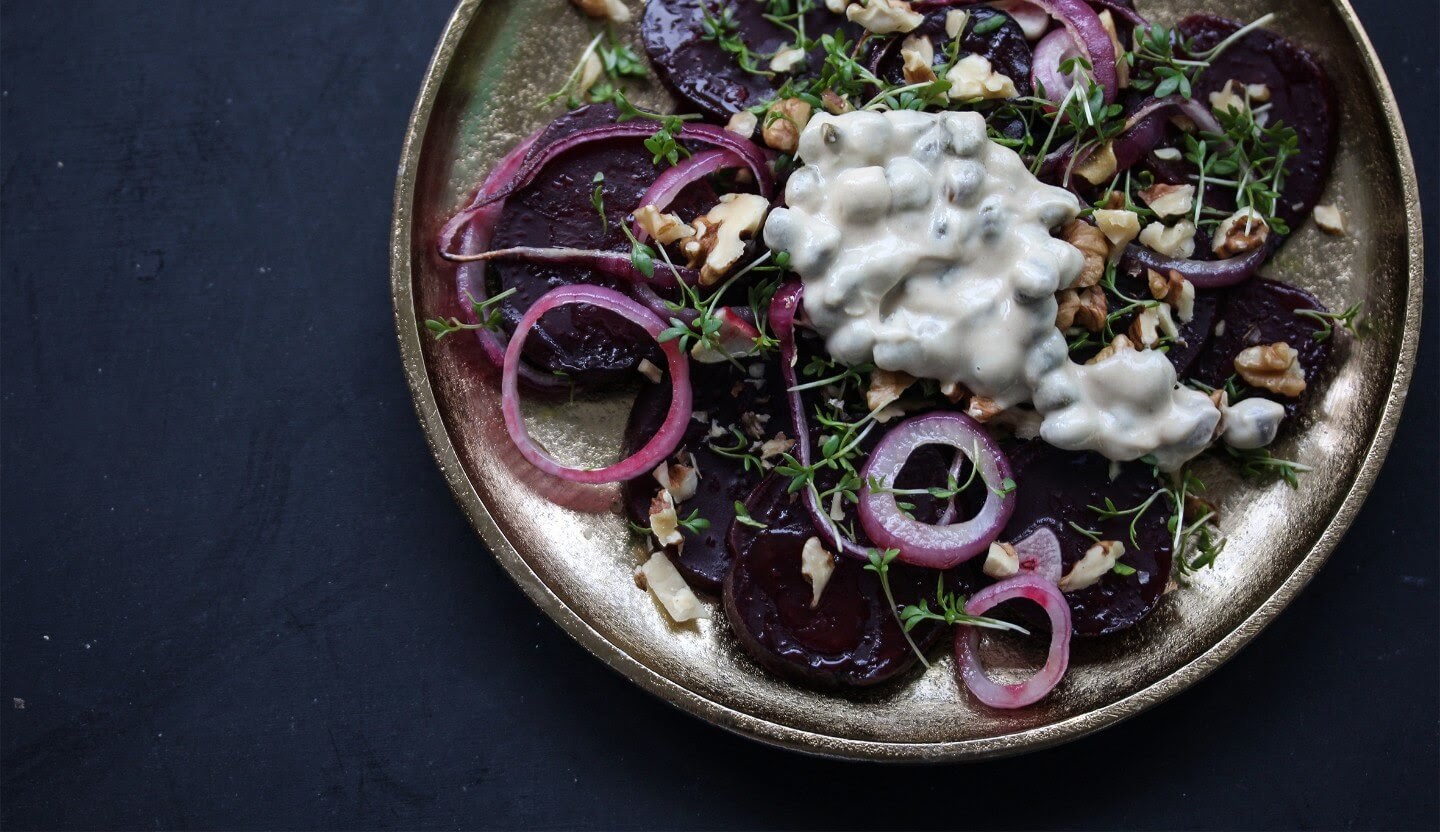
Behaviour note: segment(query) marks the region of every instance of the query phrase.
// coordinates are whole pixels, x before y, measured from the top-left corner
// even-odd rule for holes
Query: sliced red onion
[[[1149,26],[1149,21],[1133,9],[1116,0],[1086,0],[1094,7],[1098,7],[1110,11],[1116,16],[1124,19],[1136,26]]]
[[[858,515],[865,530],[878,547],[898,549],[901,561],[928,568],[948,569],[985,551],[998,536],[1015,508],[1014,490],[1001,495],[995,492],[1011,474],[1008,460],[978,422],[962,413],[941,411],[918,416],[900,423],[886,434],[871,453],[861,473],[864,484],[859,495]],[[886,489],[891,488],[912,454],[924,445],[946,445],[969,457],[987,490],[985,502],[978,514],[966,521],[939,526],[915,520],[901,511],[894,493],[872,490],[871,483],[877,481]]]
[[[699,271],[682,266],[676,266],[673,270],[668,266],[658,267],[652,276],[648,277],[636,268],[628,253],[602,250],[561,247],[551,248],[521,246],[487,251],[476,254],[444,254],[446,258],[456,262],[483,262],[493,260],[511,260],[520,262],[575,266],[587,268],[635,283],[651,283],[655,285],[671,287],[676,286],[676,275],[691,286],[699,281]]]
[[[714,315],[720,323],[715,339],[718,343],[718,348],[697,342],[691,352],[691,357],[702,363],[717,363],[754,354],[760,334],[757,328],[749,321],[740,315],[737,309],[730,307],[723,307]]]
[[[1198,289],[1214,289],[1233,285],[1243,282],[1253,276],[1265,262],[1268,252],[1264,247],[1258,248],[1242,256],[1210,261],[1183,259],[1168,257],[1146,247],[1133,243],[1128,246],[1121,256],[1121,265],[1127,268],[1153,269],[1163,275],[1174,269]]]
[[[1060,64],[1079,55],[1080,51],[1069,31],[1063,27],[1050,32],[1040,39],[1033,50],[1032,63],[1032,79],[1037,95],[1043,94],[1046,99],[1057,104],[1069,94],[1075,83],[1074,76],[1061,73]]]
[[[503,416],[512,441],[530,463],[545,473],[571,481],[592,484],[627,480],[650,472],[678,447],[691,417],[692,393],[689,377],[689,365],[676,340],[659,343],[658,338],[667,326],[664,320],[632,299],[614,290],[592,285],[576,284],[552,289],[536,301],[519,321],[505,352],[501,388]],[[657,341],[666,358],[671,384],[671,401],[664,421],[654,436],[634,454],[614,464],[596,469],[573,468],[562,465],[541,450],[528,433],[520,409],[518,375],[525,338],[541,317],[551,310],[571,304],[587,304],[619,315],[642,328]]]
[[[665,170],[642,196],[636,210],[648,205],[663,212],[687,186],[719,170],[747,167],[747,162],[732,151],[720,147],[701,152]],[[648,237],[648,232],[635,221],[631,227],[633,235],[643,243]]]
[[[655,122],[647,119],[592,127],[576,131],[546,146],[542,150],[526,159],[521,168],[505,187],[477,202],[482,204],[503,199],[529,184],[541,169],[552,160],[567,151],[587,143],[622,138],[649,138],[660,126]],[[693,140],[729,150],[741,158],[754,175],[759,193],[768,199],[773,195],[774,182],[764,151],[744,137],[716,126],[702,123],[686,123],[678,136],[681,140]]]
[[[779,344],[781,371],[787,390],[787,400],[796,437],[795,456],[802,466],[810,466],[812,458],[808,421],[801,392],[795,389],[799,384],[796,366],[798,357],[793,326],[803,297],[803,286],[798,280],[781,285],[774,295],[768,311],[768,323]],[[829,517],[811,489],[805,489],[801,496],[814,524],[835,545],[836,550],[850,557],[863,560],[868,559],[867,549],[841,534],[837,525]]]
[[[1042,37],[1052,20],[1048,13],[1028,0],[1002,0],[993,4],[996,9],[1004,12],[1014,19],[1021,29],[1027,40],[1034,41]]]
[[[980,616],[1001,602],[1017,599],[1026,599],[1039,604],[1048,615],[1051,625],[1051,639],[1046,662],[1040,670],[1026,681],[1014,684],[999,684],[986,675],[979,657],[979,628],[967,625],[959,626],[954,639],[958,670],[964,683],[977,698],[991,707],[1006,709],[1025,707],[1042,699],[1058,685],[1068,667],[1072,623],[1069,605],[1056,585],[1036,575],[1022,573],[981,590],[969,599],[965,606],[966,615]]]
[[[1025,538],[1013,544],[1019,563],[1020,574],[1031,574],[1057,584],[1062,575],[1063,561],[1059,541],[1054,532],[1046,527],[1040,527]]]

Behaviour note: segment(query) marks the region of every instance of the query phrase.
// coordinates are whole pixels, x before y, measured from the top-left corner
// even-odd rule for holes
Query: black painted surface
[[[1435,828],[1437,820],[1437,328],[1432,313],[1400,435],[1375,492],[1331,562],[1278,621],[1220,672],[1169,703],[1091,739],[1016,760],[960,767],[895,769],[812,760],[735,738],[659,703],[592,659],[530,605],[475,540],[429,458],[403,383],[390,320],[386,254],[391,188],[403,127],[449,2],[4,3],[0,40],[3,302],[0,306],[0,450],[3,454],[0,670],[3,825],[8,828],[343,827],[1280,827]],[[1402,100],[1425,190],[1431,313],[1435,306],[1437,15],[1432,1],[1356,0]]]

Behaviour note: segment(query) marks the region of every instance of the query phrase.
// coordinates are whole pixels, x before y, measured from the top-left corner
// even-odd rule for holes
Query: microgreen
[[[921,598],[918,604],[904,606],[899,615],[902,625],[907,633],[924,621],[935,621],[950,625],[962,624],[990,629],[1011,631],[1029,635],[1029,631],[1020,625],[992,618],[967,614],[963,609],[968,598],[945,589],[943,572],[937,576],[936,601],[938,610],[931,610],[928,598]]]
[[[905,625],[896,602],[890,585],[888,571],[891,564],[898,556],[899,549],[889,549],[882,551],[872,548],[867,551],[868,562],[864,568],[875,573],[879,578],[883,592],[892,613],[896,619],[908,644],[923,666],[929,668],[930,663],[910,635],[910,628]]]
[[[599,216],[602,224],[602,236],[608,235],[608,219],[605,213],[603,191],[605,176],[603,171],[597,171],[592,179],[595,186],[591,196],[591,202],[592,206]]]
[[[699,515],[698,509],[695,509],[684,519],[678,521],[678,526],[693,534],[701,534],[708,530],[710,526],[710,522]]]
[[[1298,478],[1300,474],[1313,470],[1310,466],[1276,457],[1267,448],[1239,449],[1226,445],[1224,450],[1239,464],[1242,475],[1254,479],[1266,479],[1270,477],[1278,477],[1284,481],[1292,488],[1298,489]]]
[[[447,319],[428,319],[425,323],[427,329],[431,331],[437,341],[448,335],[459,331],[484,329],[499,332],[501,320],[499,302],[513,295],[518,290],[513,287],[482,301],[476,300],[473,295],[468,296],[477,322],[472,324],[463,322],[453,316]]]
[[[735,520],[741,524],[761,529],[768,528],[767,524],[757,520],[751,516],[743,502],[735,500],[734,505]]]
[[[1294,310],[1296,315],[1312,319],[1317,322],[1317,327],[1310,337],[1317,342],[1324,342],[1332,337],[1337,324],[1343,329],[1350,331],[1356,337],[1363,337],[1362,329],[1366,323],[1358,318],[1364,302],[1357,302],[1340,313],[1305,309]]]

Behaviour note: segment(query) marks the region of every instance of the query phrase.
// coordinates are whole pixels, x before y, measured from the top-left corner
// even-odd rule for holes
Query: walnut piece
[[[670,494],[673,503],[679,503],[694,496],[697,490],[699,474],[694,464],[694,457],[690,456],[690,465],[677,462],[662,462],[652,471],[653,478]]]
[[[811,117],[812,109],[810,104],[800,98],[787,98],[774,101],[766,111],[762,133],[763,142],[768,146],[785,153],[793,154],[796,150],[799,136]]]
[[[681,219],[677,214],[660,212],[654,205],[645,205],[634,212],[635,220],[645,232],[659,244],[667,245],[695,235],[695,229]]]
[[[990,421],[1001,414],[1004,410],[993,399],[976,395],[970,398],[965,411],[966,415],[983,424]]]
[[[769,62],[770,70],[777,73],[788,73],[804,66],[807,58],[807,53],[803,50],[792,46],[778,50]]]
[[[1185,259],[1190,258],[1194,253],[1195,244],[1194,239],[1196,228],[1188,218],[1168,227],[1158,222],[1149,223],[1140,233],[1138,241],[1157,252],[1167,256]]]
[[[1131,325],[1127,334],[1130,341],[1145,349],[1153,348],[1158,344],[1160,337],[1160,315],[1156,307],[1147,307],[1137,314]]]
[[[1299,353],[1287,343],[1278,342],[1267,345],[1253,346],[1241,351],[1234,359],[1234,366],[1237,372],[1246,383],[1288,397],[1298,397],[1306,388],[1304,371],[1298,360]]]
[[[833,115],[840,115],[854,110],[848,99],[836,93],[832,89],[827,89],[821,92],[821,99],[823,108],[829,113]]]
[[[1104,328],[1108,314],[1108,304],[1106,296],[1102,288],[1098,286],[1092,286],[1078,292],[1078,309],[1076,310],[1074,323],[1092,332],[1099,332]]]
[[[1124,335],[1117,335],[1108,346],[1104,347],[1085,363],[1088,365],[1096,364],[1108,359],[1118,353],[1128,351],[1133,351],[1134,347],[1130,340]]]
[[[1111,246],[1112,255],[1118,256],[1128,244],[1137,238],[1141,230],[1139,215],[1131,210],[1118,209],[1101,209],[1094,211],[1093,216],[1097,227],[1105,236]]]
[[[902,0],[865,0],[864,5],[857,3],[844,9],[847,19],[862,26],[870,32],[881,35],[899,32],[910,32],[919,26],[924,20],[924,16],[912,10],[909,2]]]
[[[1019,568],[1018,554],[1012,544],[1004,542],[996,541],[991,543],[982,569],[985,575],[997,579],[1004,579],[1018,574]]]
[[[679,529],[679,522],[673,498],[667,488],[661,488],[651,502],[649,509],[649,525],[652,533],[661,546],[679,545],[684,541]]]
[[[995,71],[987,58],[977,54],[970,54],[957,62],[947,73],[946,79],[952,84],[947,96],[955,100],[982,100],[1014,98],[1019,94],[1013,80],[1006,75]]]
[[[813,610],[818,606],[824,590],[835,568],[835,558],[823,545],[819,538],[812,536],[806,540],[802,550],[802,558],[801,573],[812,586],[812,597],[810,606]]]
[[[909,35],[901,44],[901,54],[903,65],[903,78],[908,85],[936,81],[937,77],[932,66],[934,59],[934,48],[929,38],[923,35]]]
[[[1056,327],[1063,331],[1071,329],[1075,324],[1075,319],[1080,307],[1079,292],[1074,289],[1064,289],[1056,293],[1057,305]]]
[[[1269,228],[1262,216],[1251,206],[1236,212],[1222,221],[1216,231],[1212,244],[1213,252],[1222,257],[1230,257],[1256,250],[1265,244],[1269,232]]]
[[[1113,143],[1107,141],[1091,154],[1074,169],[1074,173],[1091,184],[1098,186],[1106,184],[1115,176],[1118,166],[1118,161],[1114,152]]]
[[[758,117],[753,113],[747,110],[741,110],[731,115],[725,129],[748,139],[753,136],[758,125]]]
[[[735,265],[744,253],[746,241],[760,230],[769,207],[769,201],[755,194],[731,193],[720,196],[718,203],[703,218],[697,218],[692,225],[696,234],[681,245],[681,251],[687,256],[689,267],[700,266],[700,283],[707,286],[715,283]]]
[[[1347,226],[1344,216],[1334,204],[1318,204],[1313,211],[1313,216],[1318,227],[1326,233],[1337,236],[1344,236],[1347,232]]]
[[[1058,588],[1063,592],[1071,592],[1091,586],[1111,571],[1118,559],[1125,554],[1125,546],[1120,541],[1106,540],[1097,543],[1089,548],[1081,559],[1058,581]]]
[[[1163,218],[1179,217],[1186,216],[1194,208],[1195,185],[1173,185],[1162,183],[1157,183],[1149,188],[1140,191],[1136,194],[1153,210]]]
[[[1062,238],[1081,253],[1083,257],[1083,266],[1080,274],[1072,285],[1072,288],[1084,288],[1094,286],[1103,278],[1107,259],[1110,253],[1110,245],[1105,235],[1097,227],[1078,219],[1070,222],[1062,229]]]
[[[869,388],[866,393],[866,402],[869,410],[876,411],[896,400],[912,385],[916,382],[916,378],[908,373],[901,371],[890,371],[878,368],[871,373]]]

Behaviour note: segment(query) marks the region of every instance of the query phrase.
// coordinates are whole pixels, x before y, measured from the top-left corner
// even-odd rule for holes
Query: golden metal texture
[[[561,0],[461,0],[433,56],[405,138],[395,195],[391,248],[393,300],[400,348],[422,427],[456,500],[496,558],[537,605],[594,655],[665,701],[725,728],[770,743],[820,755],[894,761],[951,761],[1011,754],[1051,746],[1114,724],[1177,693],[1218,667],[1270,623],[1325,562],[1368,494],[1394,433],[1413,368],[1419,335],[1422,275],[1419,199],[1409,149],[1389,84],[1348,0],[1150,0],[1143,10],[1164,22],[1194,11],[1213,11],[1248,20],[1275,10],[1274,28],[1316,53],[1330,72],[1341,115],[1340,151],[1324,202],[1338,203],[1353,227],[1348,237],[1326,237],[1307,221],[1266,272],[1313,291],[1332,309],[1363,299],[1372,330],[1365,340],[1341,339],[1336,368],[1277,450],[1315,467],[1300,490],[1238,482],[1222,464],[1200,472],[1219,496],[1228,547],[1215,568],[1166,598],[1155,614],[1129,633],[1076,644],[1068,678],[1047,701],[1012,713],[988,710],[958,688],[948,659],[924,674],[876,690],[838,695],[792,686],[758,669],[733,642],[721,615],[698,626],[675,627],[630,577],[638,557],[621,518],[605,510],[618,489],[598,489],[575,498],[580,510],[554,504],[527,485],[500,418],[497,379],[485,374],[473,340],[454,336],[436,344],[424,331],[423,319],[455,314],[452,278],[432,254],[437,227],[459,207],[494,158],[557,113],[534,106],[544,93],[559,86],[593,27]],[[613,452],[628,403],[620,400],[531,412],[537,438],[564,460],[597,462]],[[665,107],[665,95],[652,88],[646,103]]]

